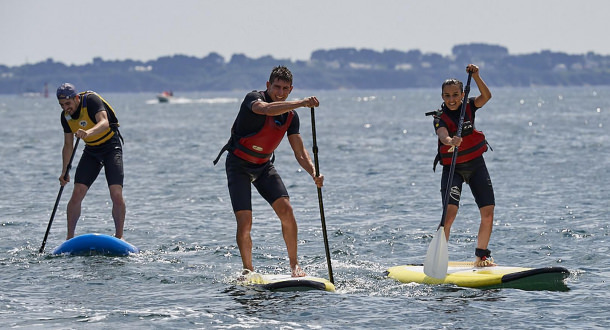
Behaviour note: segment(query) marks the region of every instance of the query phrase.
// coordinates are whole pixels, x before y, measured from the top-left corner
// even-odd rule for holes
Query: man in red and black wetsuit
[[[292,277],[306,276],[305,272],[299,267],[297,259],[297,224],[286,188],[273,163],[273,153],[286,134],[296,159],[303,169],[309,173],[318,187],[322,187],[324,178],[321,174],[316,178],[314,165],[304,145],[299,132],[299,117],[295,109],[302,107],[319,107],[319,100],[314,96],[300,100],[288,101],[287,99],[292,90],[292,73],[284,65],[273,68],[265,91],[254,91],[247,94],[241,105],[239,112],[231,130],[231,138],[221,152],[229,150],[226,160],[226,171],[230,196],[237,223],[236,239],[241,255],[244,271],[253,271],[252,258],[252,241],[250,235],[252,224],[251,185],[255,187],[261,196],[271,205],[281,222],[283,237],[287,248]],[[219,156],[214,163],[218,162]]]
[[[449,239],[451,226],[457,215],[461,195],[462,185],[465,181],[469,186],[479,208],[481,219],[478,235],[477,247],[475,251],[475,266],[490,266],[495,265],[491,256],[491,252],[487,249],[492,231],[495,202],[494,193],[490,177],[482,155],[487,149],[487,143],[482,132],[475,129],[474,123],[476,111],[485,105],[492,96],[490,91],[485,83],[479,75],[479,68],[471,63],[465,70],[472,73],[472,77],[476,83],[481,95],[469,99],[466,108],[461,137],[456,136],[461,112],[462,101],[464,97],[463,84],[457,79],[447,79],[442,86],[442,98],[444,102],[441,110],[434,116],[434,126],[438,139],[438,158],[443,166],[443,170],[441,182],[441,192],[443,200],[449,180],[448,179],[454,146],[459,146],[454,175],[450,182],[450,191],[447,212],[444,227],[446,238]]]

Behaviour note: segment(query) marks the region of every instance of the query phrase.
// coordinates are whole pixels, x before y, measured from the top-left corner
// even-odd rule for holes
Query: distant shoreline
[[[546,51],[521,55],[510,55],[506,47],[483,44],[466,44],[453,47],[451,56],[445,56],[413,50],[409,51],[385,50],[381,52],[367,49],[344,48],[314,51],[308,61],[277,59],[269,56],[253,59],[241,54],[235,54],[228,60],[216,53],[212,53],[202,58],[181,55],[169,56],[146,62],[130,60],[110,61],[94,58],[92,62],[82,65],[66,65],[49,59],[42,62],[12,67],[0,65],[0,94],[33,95],[55,90],[56,86],[64,82],[73,82],[78,88],[107,92],[161,93],[164,89],[183,92],[249,90],[264,84],[272,67],[280,64],[289,66],[295,77],[294,85],[302,89],[343,90],[426,88],[438,87],[439,83],[449,77],[459,78],[465,75],[465,66],[471,62],[480,66],[483,78],[490,87],[509,87],[605,86],[610,85],[610,56],[591,53],[576,55]]]

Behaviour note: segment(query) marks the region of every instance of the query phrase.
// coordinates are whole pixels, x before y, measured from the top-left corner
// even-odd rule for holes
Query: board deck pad
[[[249,274],[239,276],[237,281],[240,285],[260,287],[266,290],[277,291],[298,291],[321,290],[335,292],[335,285],[326,279],[312,276],[298,277],[291,277],[291,275],[281,274],[261,274],[254,272],[247,273]]]
[[[65,241],[54,250],[52,254],[89,255],[125,256],[126,256],[132,253],[139,253],[139,249],[133,245],[125,241],[112,236],[102,234],[92,233],[88,234],[80,235]]]
[[[497,288],[513,288],[527,290],[540,290],[563,291],[569,290],[565,282],[570,273],[565,267],[550,267],[536,268],[501,266],[483,267],[474,267],[473,262],[449,262],[447,276],[443,279],[439,279],[427,276],[423,271],[423,265],[404,265],[391,267],[386,271],[385,275],[404,283],[439,284],[452,284],[463,287],[490,289]]]

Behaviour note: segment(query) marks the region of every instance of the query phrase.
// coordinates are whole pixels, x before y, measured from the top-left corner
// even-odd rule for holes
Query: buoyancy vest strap
[[[476,151],[480,148],[481,148],[486,144],[486,140],[484,140],[482,141],[476,145],[471,147],[471,148],[463,150],[460,150],[458,147],[458,157],[466,155]],[[442,154],[441,153],[440,158],[452,158],[452,154]]]
[[[434,173],[437,165],[441,160],[440,153],[437,153],[437,154],[433,162],[433,171]]]
[[[220,158],[225,151],[230,150],[230,149],[232,142],[232,136],[228,141],[222,148],[216,158],[213,162],[214,166],[217,164]]]
[[[265,154],[266,153],[260,153],[247,148],[241,144],[237,143],[235,144],[235,148],[251,156],[259,158],[266,158],[270,157],[273,153],[269,153]]]
[[[92,141],[88,141],[88,143],[93,144],[94,144],[103,140],[111,134],[113,133],[113,129],[109,130],[106,134],[101,137],[97,139]]]
[[[272,164],[275,160],[275,153],[269,154],[265,154],[257,153],[242,146],[238,143],[237,144],[237,148],[242,151],[252,156],[263,158],[258,155],[262,155],[264,157],[268,157],[266,156],[272,155],[271,160]],[[215,167],[216,165],[220,159],[220,158],[225,151],[229,150],[233,150],[234,145],[233,144],[232,137],[222,148],[216,157],[217,158],[212,161],[213,162]]]

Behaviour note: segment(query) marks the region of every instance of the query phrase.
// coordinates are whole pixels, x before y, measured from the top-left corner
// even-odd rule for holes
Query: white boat
[[[161,103],[168,103],[173,97],[173,92],[171,91],[163,91],[163,92],[157,95],[158,102]]]

